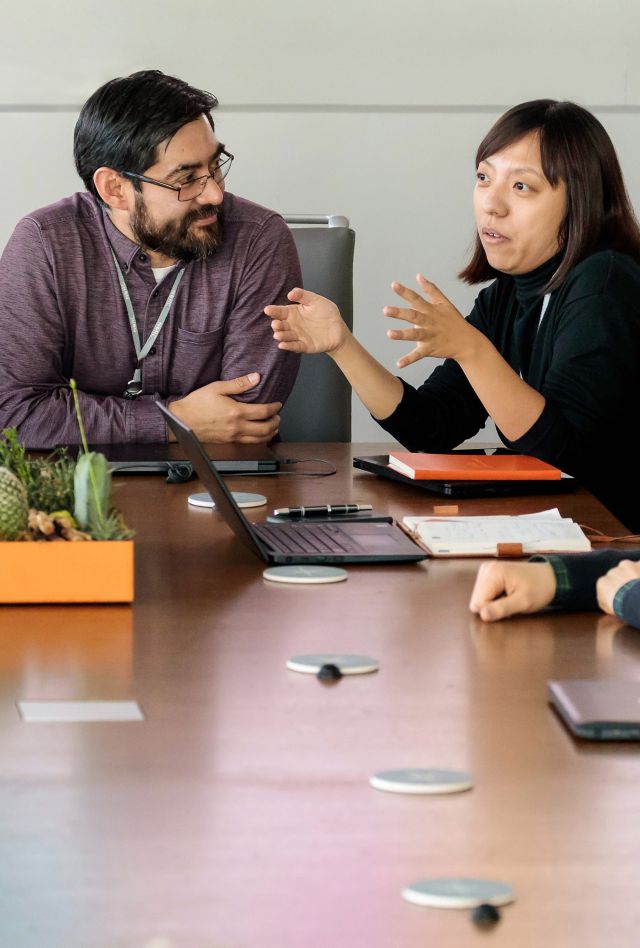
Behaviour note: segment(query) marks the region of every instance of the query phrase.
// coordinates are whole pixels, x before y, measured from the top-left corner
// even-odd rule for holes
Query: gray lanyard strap
[[[149,353],[165,323],[170,311],[180,282],[184,274],[184,268],[179,271],[174,281],[172,288],[166,301],[150,334],[142,347],[130,295],[122,272],[115,255],[112,249],[112,255],[117,273],[122,295],[125,303],[138,364],[131,382],[140,383],[141,379],[140,363]],[[129,398],[134,393],[130,393]]]

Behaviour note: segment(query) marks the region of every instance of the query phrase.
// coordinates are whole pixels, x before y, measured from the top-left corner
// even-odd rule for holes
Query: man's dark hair
[[[564,255],[559,267],[545,291],[556,289],[570,270],[579,262],[598,250],[610,249],[620,251],[640,262],[640,229],[629,199],[613,144],[601,123],[587,110],[571,102],[542,99],[523,103],[511,109],[498,119],[479,146],[476,156],[476,165],[534,131],[539,132],[542,170],[553,188],[562,180],[566,186],[567,210],[559,236],[559,243]],[[459,276],[471,285],[501,275],[489,263],[477,234],[472,259]]]
[[[209,112],[219,104],[214,95],[190,86],[185,82],[156,70],[144,70],[126,77],[113,79],[98,89],[84,104],[76,124],[74,134],[74,156],[76,168],[88,191],[100,200],[93,181],[93,175],[98,168],[105,166],[120,172],[128,171],[141,174],[155,163],[157,146],[162,142],[173,137],[180,128],[202,115],[206,116],[213,130],[214,124]]]

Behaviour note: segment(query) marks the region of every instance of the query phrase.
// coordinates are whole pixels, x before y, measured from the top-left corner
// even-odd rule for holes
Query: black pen
[[[293,517],[312,517],[316,516],[349,514],[364,511],[372,511],[372,505],[364,504],[326,504],[328,505],[290,507],[278,508],[273,511],[274,516]]]

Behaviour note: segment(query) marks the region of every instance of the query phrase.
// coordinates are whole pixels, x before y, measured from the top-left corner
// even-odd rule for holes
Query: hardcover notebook
[[[513,496],[566,493],[576,489],[577,483],[570,475],[562,474],[560,480],[426,480],[412,479],[389,465],[389,455],[383,455],[356,457],[352,460],[354,467],[391,480],[441,496],[458,499],[501,496]],[[477,458],[483,454],[476,454]]]
[[[548,682],[549,701],[564,722],[574,734],[582,738],[600,740],[640,740],[640,682],[634,681],[599,680],[557,680]]]
[[[494,480],[560,480],[562,471],[536,458],[519,455],[433,454],[394,451],[389,454],[389,466],[413,479],[422,480]]]
[[[162,405],[157,404],[186,456],[193,465],[202,483],[216,504],[216,508],[240,541],[262,560],[274,564],[361,563],[384,562],[416,562],[426,558],[425,553],[396,524],[378,521],[326,522],[315,524],[308,521],[253,524],[244,516],[215,467],[211,464],[195,434]]]
[[[538,553],[569,552],[585,552],[591,550],[591,544],[579,525],[569,518],[562,518],[558,510],[554,509],[530,515],[500,516],[442,517],[408,516],[403,518],[403,523],[412,535],[432,556],[443,557],[486,556],[527,556]]]

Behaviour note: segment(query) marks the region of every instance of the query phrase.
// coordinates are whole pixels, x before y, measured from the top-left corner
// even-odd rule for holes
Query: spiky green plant
[[[64,448],[57,448],[45,458],[30,459],[23,445],[19,443],[16,428],[3,429],[0,439],[0,466],[6,467],[16,475],[26,488],[29,506],[41,510],[49,511],[58,508],[72,508],[74,491],[73,485],[75,462]]]
[[[76,382],[72,378],[70,381],[80,432],[83,450],[76,463],[74,477],[74,516],[81,529],[88,531],[94,539],[107,540],[119,540],[130,539],[134,533],[128,529],[120,516],[111,509],[111,475],[107,460],[103,454],[89,451],[81,414]]]
[[[9,541],[18,539],[26,532],[28,520],[28,505],[26,488],[15,474],[6,467],[0,467],[0,540]]]

